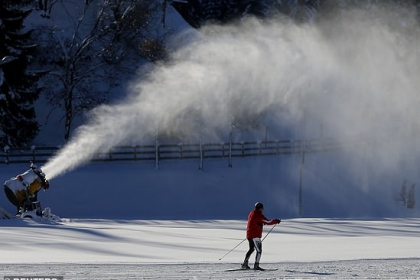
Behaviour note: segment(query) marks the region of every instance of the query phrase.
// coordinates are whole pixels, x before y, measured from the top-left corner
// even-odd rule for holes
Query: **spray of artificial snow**
[[[141,143],[158,133],[181,136],[187,139],[219,139],[230,129],[233,122],[246,123],[250,120],[278,112],[284,112],[289,117],[276,120],[278,126],[298,125],[305,113],[309,138],[313,128],[323,127],[323,134],[336,137],[376,132],[410,126],[415,129],[419,127],[415,104],[419,104],[418,87],[419,46],[415,44],[419,37],[418,31],[409,35],[398,20],[384,21],[388,16],[350,12],[345,16],[314,25],[298,25],[280,20],[265,22],[249,19],[233,26],[210,26],[202,29],[193,42],[174,53],[169,62],[155,68],[148,78],[133,84],[128,100],[113,106],[101,106],[93,110],[91,121],[79,128],[70,142],[42,168],[50,179],[75,168],[88,161],[98,152],[107,151],[115,146],[130,143]],[[414,15],[406,14],[405,23],[415,20]]]

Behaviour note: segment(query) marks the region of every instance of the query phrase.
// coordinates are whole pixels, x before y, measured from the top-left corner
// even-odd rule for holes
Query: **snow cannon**
[[[30,168],[23,173],[11,178],[4,183],[4,190],[7,198],[17,209],[16,217],[27,218],[44,217],[51,216],[51,212],[49,208],[42,209],[39,201],[38,200],[38,192],[42,189],[46,190],[49,189],[50,184],[42,170],[32,163],[31,162]],[[2,216],[11,216],[10,214]]]

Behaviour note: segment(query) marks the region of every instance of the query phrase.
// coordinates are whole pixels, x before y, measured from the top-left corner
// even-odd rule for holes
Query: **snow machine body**
[[[41,169],[37,168],[36,165],[31,164],[31,168],[25,172],[14,177],[4,183],[4,190],[7,198],[13,205],[17,207],[17,215],[11,215],[5,210],[2,207],[0,213],[5,218],[15,217],[18,218],[29,218],[33,219],[38,218],[43,218],[55,220],[60,219],[51,213],[51,209],[49,208],[42,209],[40,202],[38,200],[38,192],[42,189],[47,190],[49,187],[49,183]]]

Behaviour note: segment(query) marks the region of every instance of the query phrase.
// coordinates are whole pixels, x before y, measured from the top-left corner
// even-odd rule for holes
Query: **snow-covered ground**
[[[202,171],[198,170],[198,160],[162,161],[156,170],[154,162],[98,162],[85,165],[52,180],[50,189],[38,195],[43,207],[51,207],[53,213],[61,217],[59,222],[36,220],[0,220],[1,256],[0,275],[64,275],[66,279],[337,279],[359,278],[394,279],[418,279],[420,254],[418,208],[407,210],[392,197],[392,189],[397,195],[400,187],[374,188],[364,192],[353,186],[345,171],[321,173],[316,167],[329,158],[326,154],[307,156],[305,164],[303,202],[305,218],[298,218],[298,183],[299,157],[258,157],[233,160],[233,168],[228,168],[226,159],[206,160]],[[264,241],[261,267],[278,268],[278,271],[257,272],[251,271],[224,272],[228,269],[235,268],[243,261],[247,246],[245,241],[225,257],[227,253],[244,239],[247,216],[256,200],[264,202],[268,218],[282,218],[282,223],[274,228]],[[5,180],[28,169],[26,164],[1,165],[0,176]],[[12,213],[11,204],[1,194],[0,205]],[[344,182],[330,186],[330,182],[338,182],[337,176]],[[266,225],[264,235],[273,227]]]
[[[242,243],[233,251],[224,257],[227,252],[243,240],[245,220],[120,220],[88,219],[64,219],[56,223],[33,220],[0,220],[0,236],[2,244],[0,275],[48,275],[63,276],[67,279],[285,279],[367,279],[414,279],[420,276],[419,258],[420,246],[418,233],[420,225],[420,219],[347,220],[343,219],[287,219],[273,229],[264,241],[262,266],[268,268],[278,268],[278,271],[257,272],[251,271],[226,272],[225,270],[238,267],[247,249],[246,242]],[[265,228],[265,234],[273,227],[269,226]]]

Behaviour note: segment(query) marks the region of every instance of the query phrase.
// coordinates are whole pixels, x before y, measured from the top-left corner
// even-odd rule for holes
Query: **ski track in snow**
[[[264,266],[268,268],[278,268],[278,271],[267,271],[261,272],[252,270],[229,272],[223,270],[238,266],[238,264],[215,263],[161,264],[38,264],[34,265],[28,264],[12,264],[2,265],[0,271],[2,275],[47,275],[64,276],[64,279],[75,279],[79,280],[92,279],[204,279],[419,279],[420,275],[419,259],[390,259],[386,260],[363,260],[316,262],[268,263]]]

